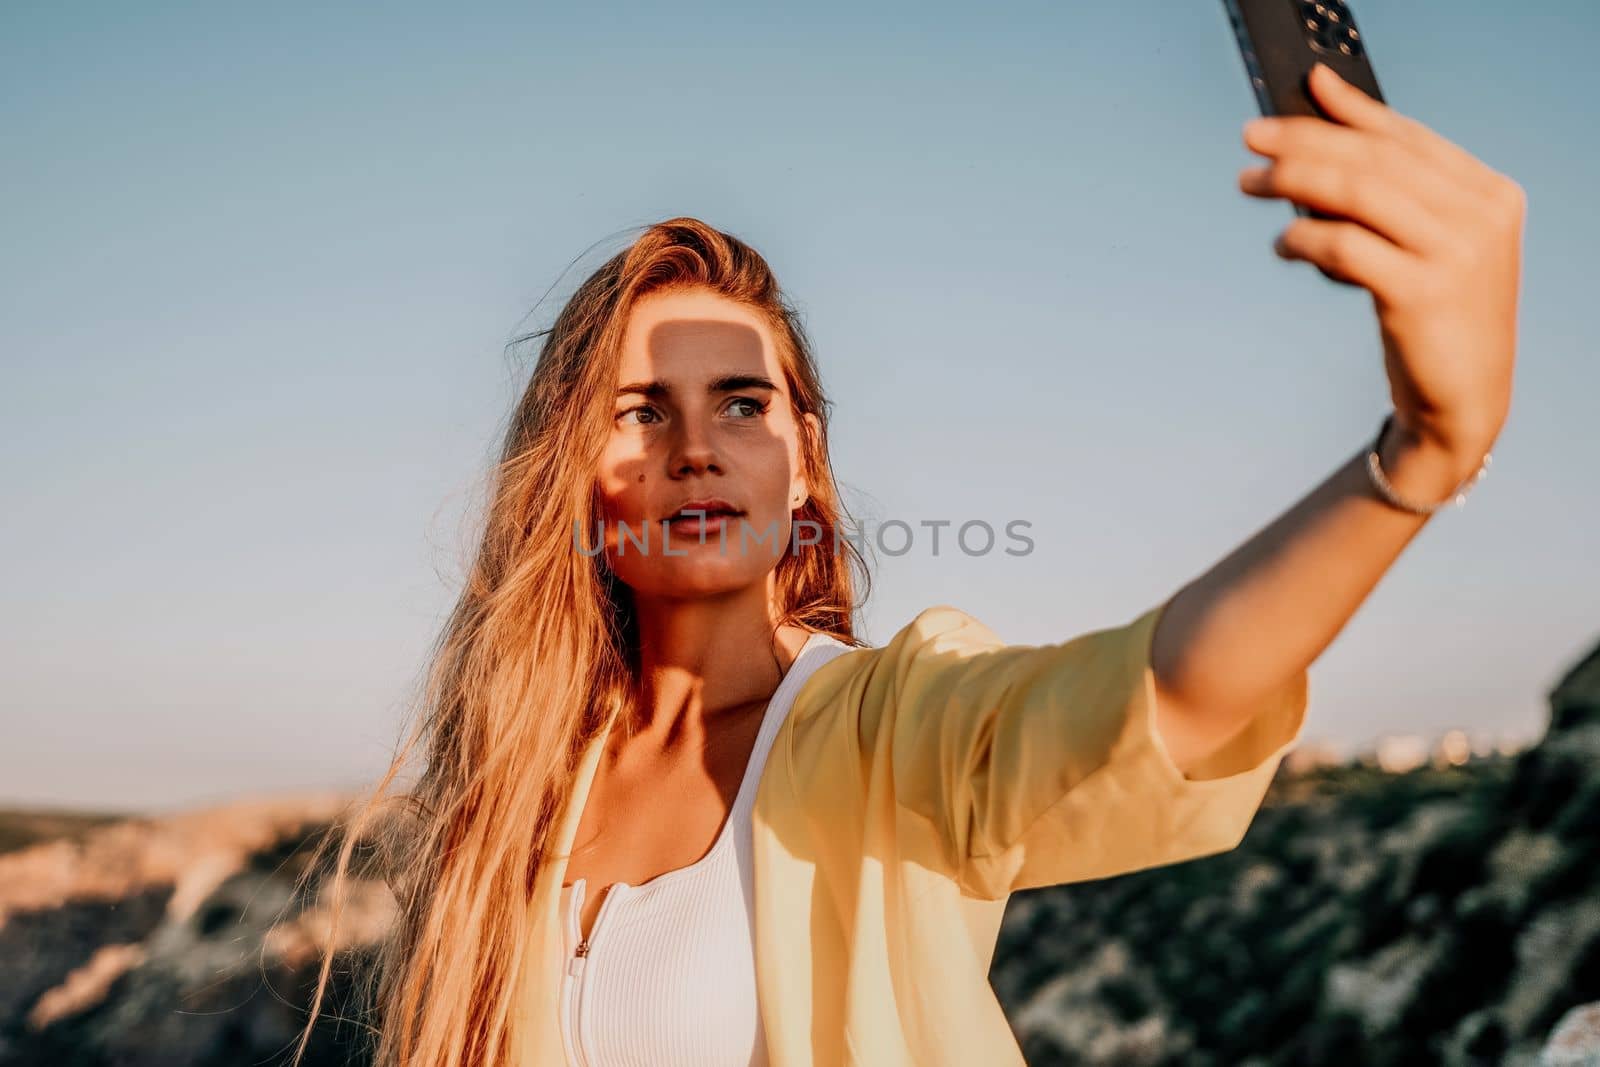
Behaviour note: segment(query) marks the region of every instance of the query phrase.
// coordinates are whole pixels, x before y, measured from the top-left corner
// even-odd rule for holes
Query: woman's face
[[[598,482],[608,566],[638,595],[668,598],[702,597],[736,590],[764,580],[789,548],[793,513],[808,497],[801,469],[800,431],[771,331],[751,309],[702,288],[650,294],[634,307],[625,331],[609,438],[599,463]],[[714,500],[706,515],[673,519],[684,506]],[[716,515],[725,506],[736,514]]]

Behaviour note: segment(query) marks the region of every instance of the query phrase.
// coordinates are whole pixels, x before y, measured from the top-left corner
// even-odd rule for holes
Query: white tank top
[[[854,648],[829,635],[811,634],[771,697],[733,804],[716,841],[700,860],[635,886],[617,881],[606,893],[581,956],[579,914],[589,888],[581,877],[560,891],[567,962],[559,1013],[569,1067],[622,1067],[626,1065],[717,1067],[761,1067],[768,1063],[756,996],[753,944],[753,905],[750,813],[767,754],[802,682],[824,663]]]

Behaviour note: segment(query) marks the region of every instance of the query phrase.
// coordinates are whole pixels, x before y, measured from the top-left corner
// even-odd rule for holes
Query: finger
[[[1422,265],[1417,258],[1367,229],[1354,223],[1330,220],[1298,219],[1281,232],[1273,248],[1282,259],[1307,261],[1336,276],[1366,288],[1380,301],[1402,291]]]
[[[1399,175],[1379,165],[1362,166],[1354,161],[1307,154],[1288,155],[1270,166],[1247,169],[1240,174],[1240,191],[1259,198],[1281,198],[1368,228],[1391,243],[1420,254],[1432,254],[1448,247],[1453,238],[1443,221],[1425,206],[1425,197],[1442,195],[1437,191],[1415,186],[1403,169]]]
[[[1360,168],[1378,168],[1417,191],[1421,203],[1458,206],[1468,185],[1462,182],[1458,173],[1410,144],[1366,130],[1338,124],[1314,117],[1283,116],[1255,119],[1245,125],[1244,144],[1257,154],[1276,159],[1295,154],[1315,155]]]
[[[1245,145],[1276,162],[1292,183],[1301,169],[1319,165],[1329,172],[1311,174],[1313,185],[1306,195],[1320,195],[1319,202],[1307,206],[1371,225],[1397,243],[1417,251],[1434,251],[1447,247],[1453,239],[1447,222],[1467,207],[1468,191],[1452,173],[1441,170],[1438,164],[1390,138],[1312,117],[1286,117],[1256,120],[1246,126]],[[1241,175],[1241,188],[1256,195],[1272,195],[1258,171]],[[1369,214],[1363,203],[1373,199],[1371,208],[1385,213]],[[1383,187],[1388,185],[1390,196],[1382,199]]]
[[[1252,151],[1264,156],[1275,158],[1289,152],[1306,151],[1352,159],[1366,159],[1386,151],[1390,154],[1404,153],[1414,160],[1420,158],[1414,147],[1374,131],[1335,123],[1311,116],[1272,116],[1252,119],[1244,125],[1243,142]]]
[[[1320,62],[1315,64],[1308,78],[1309,86],[1317,102],[1332,119],[1345,125],[1381,134],[1406,143],[1422,154],[1474,184],[1481,184],[1486,178],[1484,164],[1470,153],[1422,123],[1375,99],[1346,80],[1330,67]]]
[[[1345,79],[1325,63],[1316,62],[1308,75],[1308,84],[1315,101],[1333,121],[1356,128],[1398,137],[1403,131],[1402,116]]]

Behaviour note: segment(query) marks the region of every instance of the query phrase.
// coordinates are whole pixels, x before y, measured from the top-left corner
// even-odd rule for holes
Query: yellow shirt
[[[1244,728],[1188,778],[1174,765],[1155,729],[1150,644],[1164,602],[1128,623],[1042,646],[1006,645],[984,624],[948,604],[924,609],[883,647],[854,649],[823,665],[800,687],[760,777],[751,817],[758,1000],[772,1067],[1025,1065],[1020,1050],[987,977],[1007,898],[1014,891],[1113,875],[1228,851],[1240,843],[1282,758],[1300,736],[1308,700],[1308,676],[1302,672],[1261,702]],[[568,856],[604,741],[603,734],[585,751],[554,842],[555,857],[539,870],[531,901],[535,930],[522,980],[520,1065],[561,1067],[564,1057],[556,1011],[564,962],[558,898]]]

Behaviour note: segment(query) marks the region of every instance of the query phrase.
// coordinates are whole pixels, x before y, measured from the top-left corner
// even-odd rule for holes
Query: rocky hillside
[[[1036,890],[1012,898],[991,976],[1031,1064],[1341,1065],[1532,1064],[1565,1014],[1600,997],[1600,652],[1598,648],[1551,692],[1551,724],[1541,743],[1519,754],[1393,776],[1361,765],[1278,778],[1241,846],[1228,854],[1100,881]],[[1600,1064],[1600,1043],[1590,1043],[1588,1058],[1561,1060],[1553,1047],[1544,1061]],[[1595,1012],[1574,1014],[1569,1036],[1585,1019],[1595,1035]]]
[[[1184,1065],[1600,1064],[1600,996],[1600,652],[1599,648],[1553,690],[1551,726],[1541,743],[1521,753],[1395,775],[1359,763],[1279,777],[1240,848],[1224,855],[1090,883],[1036,890],[1013,897],[990,976],[1032,1064]],[[293,892],[313,844],[350,797],[330,795],[257,800],[155,820],[0,812],[0,1066],[216,1067],[281,1063],[298,1035],[326,923],[319,906]],[[380,881],[363,882],[343,945],[340,972],[359,965],[392,918],[392,898]],[[359,1027],[333,1021],[349,992],[342,980],[306,1063],[318,1067],[362,1062]]]
[[[66,820],[67,836],[28,844],[0,856],[0,1063],[8,1067],[165,1067],[275,1063],[299,1036],[327,923],[323,911],[294,890],[315,841],[350,798],[330,794],[256,800],[159,819],[124,819],[96,827]],[[381,881],[362,882],[341,934],[348,961],[356,961],[391,922],[393,899]],[[321,1028],[305,1062],[310,1067],[361,1062],[357,1027],[331,1022]],[[12,840],[34,838],[46,820],[31,812],[0,815],[0,831]],[[348,995],[348,983],[335,982],[333,1018]]]

